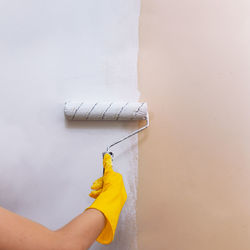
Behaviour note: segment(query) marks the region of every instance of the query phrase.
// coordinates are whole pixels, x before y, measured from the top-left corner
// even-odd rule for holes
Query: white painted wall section
[[[28,0],[0,0],[0,104],[1,108],[0,129],[0,205],[53,229],[60,227],[84,210],[93,201],[88,196],[92,182],[102,174],[102,153],[109,144],[137,128],[137,122],[80,122],[70,123],[65,121],[63,113],[64,100],[137,101],[139,96],[137,89],[138,15],[139,17],[139,0],[82,1],[78,0],[63,1],[55,0],[34,1]],[[115,157],[114,164],[116,170],[123,174],[128,195],[128,199],[121,216],[115,241],[105,249],[136,249],[136,215],[135,210],[137,170],[137,136],[114,148]],[[91,249],[103,249],[102,245],[96,244]]]

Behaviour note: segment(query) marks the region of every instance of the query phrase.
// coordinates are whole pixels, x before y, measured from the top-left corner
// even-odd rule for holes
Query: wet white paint
[[[124,101],[137,101],[139,95],[137,89],[137,52],[139,0],[86,1],[74,0],[63,1],[55,0],[33,1],[32,0],[14,1],[0,0],[0,82],[1,86],[0,97],[1,112],[0,125],[0,205],[53,229],[59,228],[84,210],[93,201],[88,196],[92,182],[102,174],[102,153],[109,144],[137,128],[135,122],[111,122],[107,121],[89,122],[67,122],[63,117],[64,100],[75,100]],[[128,199],[121,216],[115,241],[109,246],[104,247],[96,243],[91,249],[136,249],[136,214],[135,210],[137,170],[137,136],[114,148],[115,157],[114,164],[116,170],[123,174],[128,195]]]

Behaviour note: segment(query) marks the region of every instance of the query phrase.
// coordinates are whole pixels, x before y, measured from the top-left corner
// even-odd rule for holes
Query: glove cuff
[[[102,231],[96,240],[98,242],[101,244],[109,244],[113,241],[115,234],[115,232],[117,224],[119,218],[118,218],[114,220],[114,218],[109,218],[111,217],[108,212],[102,209],[94,202],[91,206],[86,209],[96,209],[101,212],[102,212],[106,219],[106,222],[104,227]],[[113,219],[113,221],[111,220]]]

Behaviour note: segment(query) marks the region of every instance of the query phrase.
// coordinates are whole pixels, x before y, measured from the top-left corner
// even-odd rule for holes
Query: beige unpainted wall
[[[139,250],[250,250],[250,244],[250,13],[250,1],[244,0],[142,0],[140,23],[139,86],[142,94],[141,99],[148,101],[152,126],[139,137],[139,188],[137,208]]]

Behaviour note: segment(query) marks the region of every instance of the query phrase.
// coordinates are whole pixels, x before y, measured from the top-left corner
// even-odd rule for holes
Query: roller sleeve
[[[69,120],[145,120],[147,117],[147,103],[143,102],[83,102],[73,102],[69,101],[65,103],[64,111],[65,117]]]

